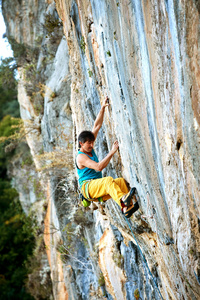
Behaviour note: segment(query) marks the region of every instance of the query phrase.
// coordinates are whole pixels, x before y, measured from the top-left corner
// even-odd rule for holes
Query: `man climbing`
[[[123,213],[128,219],[139,207],[137,200],[133,205],[132,199],[134,198],[136,200],[134,195],[136,191],[136,188],[131,188],[129,192],[125,180],[122,178],[113,179],[111,176],[106,177],[102,177],[102,171],[108,164],[113,156],[117,151],[119,147],[118,143],[119,142],[115,141],[110,151],[104,159],[99,162],[94,150],[94,143],[96,139],[98,133],[102,125],[104,116],[105,109],[108,105],[109,107],[108,96],[104,101],[100,111],[94,123],[92,131],[82,131],[78,137],[79,146],[79,150],[76,159],[76,163],[77,171],[79,179],[79,186],[82,194],[87,200],[92,201],[99,201],[97,200],[105,201],[111,198],[119,205]]]

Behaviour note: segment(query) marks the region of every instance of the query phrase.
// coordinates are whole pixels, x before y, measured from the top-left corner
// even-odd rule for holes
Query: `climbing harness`
[[[103,197],[100,197],[96,199],[94,199],[90,198],[88,188],[89,188],[89,184],[91,180],[86,180],[82,181],[79,187],[79,198],[83,206],[86,207],[90,206],[91,202],[94,201],[104,202],[102,198]]]
[[[153,275],[150,270],[148,266],[147,262],[141,250],[141,248],[140,248],[136,238],[131,227],[130,223],[126,217],[125,218],[125,219],[130,229],[134,239],[139,250],[142,256],[144,262],[147,268],[149,273],[152,278],[156,288],[159,294],[161,299],[164,300],[156,282]]]
[[[89,201],[85,198],[84,198],[83,194],[79,191],[79,199],[83,206],[86,207],[90,206],[91,202]]]

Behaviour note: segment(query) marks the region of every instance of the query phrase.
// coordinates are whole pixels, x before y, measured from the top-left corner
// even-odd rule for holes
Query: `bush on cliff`
[[[14,62],[13,58],[8,58],[1,60],[0,69],[0,103],[1,107],[0,114],[0,121],[4,116],[9,115],[13,117],[18,117],[20,116],[19,109],[19,105],[17,99],[17,81],[15,77],[15,74],[16,66]]]
[[[22,210],[19,200],[17,191],[13,189],[10,182],[10,178],[8,178],[7,171],[9,163],[15,154],[15,149],[8,153],[5,153],[4,148],[5,145],[0,144],[0,225],[0,300],[23,300],[30,300],[34,298],[26,292],[25,283],[28,273],[24,263],[32,253],[34,245],[34,238],[32,232],[32,220],[26,216]],[[14,69],[10,63],[13,59],[5,59],[0,66],[0,104],[1,108],[0,117],[0,136],[8,136],[13,134],[15,130],[12,126],[18,124],[18,120],[11,118],[19,116],[19,107],[17,103],[17,96],[16,81],[14,75]],[[10,115],[6,116],[9,110]]]
[[[23,212],[20,204],[16,190],[12,188],[9,182],[1,179],[0,182],[0,194],[1,192],[0,201],[0,233],[1,231],[0,240],[0,299],[21,299],[25,300],[34,299],[26,292],[25,285],[25,280],[28,274],[24,264],[28,257],[32,255],[32,250],[35,243],[31,228],[32,222]]]

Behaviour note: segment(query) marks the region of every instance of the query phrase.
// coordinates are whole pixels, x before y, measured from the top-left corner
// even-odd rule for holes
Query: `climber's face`
[[[82,151],[87,153],[91,153],[94,146],[94,141],[87,141],[84,143],[80,142],[81,148]]]

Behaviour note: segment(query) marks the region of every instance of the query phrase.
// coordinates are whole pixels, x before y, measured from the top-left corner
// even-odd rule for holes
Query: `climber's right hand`
[[[105,99],[104,99],[102,107],[104,107],[104,108],[108,106],[109,106],[109,99],[107,95]]]

